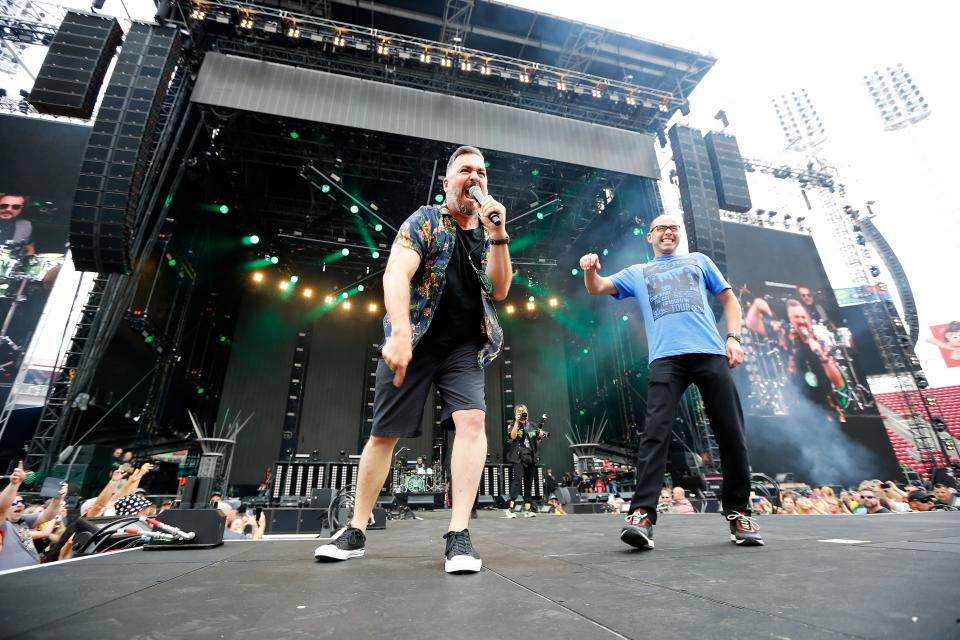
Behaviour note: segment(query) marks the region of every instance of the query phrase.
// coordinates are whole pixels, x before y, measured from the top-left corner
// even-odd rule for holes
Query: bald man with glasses
[[[758,546],[764,544],[750,510],[750,473],[740,401],[730,371],[743,361],[740,330],[742,314],[739,302],[722,274],[708,257],[699,253],[676,255],[682,234],[681,222],[671,215],[662,215],[653,220],[646,238],[656,256],[649,263],[635,264],[607,277],[599,276],[600,262],[597,253],[585,254],[580,260],[585,286],[590,295],[612,295],[618,300],[635,297],[643,317],[650,362],[645,428],[637,452],[637,485],[620,538],[625,543],[639,549],[654,549],[653,528],[657,518],[656,508],[664,474],[675,412],[684,391],[692,383],[699,388],[720,451],[724,474],[722,500],[724,514],[729,523],[731,541],[740,546]],[[720,336],[707,294],[721,302],[728,334]]]

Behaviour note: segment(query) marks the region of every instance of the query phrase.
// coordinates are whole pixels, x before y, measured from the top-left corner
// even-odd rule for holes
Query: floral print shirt
[[[414,348],[426,332],[440,301],[446,279],[446,269],[452,257],[456,241],[457,221],[445,206],[425,206],[419,208],[401,225],[394,243],[415,250],[421,257],[421,264],[410,284],[410,316]],[[486,341],[477,356],[479,368],[485,368],[500,354],[503,344],[503,333],[492,298],[480,286],[484,313],[483,328]],[[481,256],[481,270],[485,271],[491,246],[488,232],[484,229],[484,244]],[[391,335],[391,323],[388,313],[383,320],[385,339]]]

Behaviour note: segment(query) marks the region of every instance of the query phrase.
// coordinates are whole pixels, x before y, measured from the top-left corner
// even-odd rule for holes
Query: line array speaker
[[[86,148],[78,182],[70,226],[70,243],[75,266],[78,270],[105,273],[128,273],[131,268],[131,245],[137,222],[136,215],[140,203],[142,183],[149,160],[149,153],[162,103],[179,51],[178,29],[133,22],[113,72]]]
[[[68,11],[51,43],[30,94],[29,101],[40,113],[90,119],[108,67],[122,39],[122,30],[117,20],[112,17],[73,11]]]

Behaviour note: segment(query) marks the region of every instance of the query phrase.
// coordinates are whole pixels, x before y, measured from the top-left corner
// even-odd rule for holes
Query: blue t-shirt
[[[636,297],[643,315],[649,350],[649,362],[665,357],[686,354],[707,354],[726,355],[725,346],[717,328],[714,316],[710,308],[707,291],[714,296],[731,287],[712,261],[705,254],[691,253],[686,255],[657,257],[645,264],[632,265],[609,277],[617,289],[616,299]]]

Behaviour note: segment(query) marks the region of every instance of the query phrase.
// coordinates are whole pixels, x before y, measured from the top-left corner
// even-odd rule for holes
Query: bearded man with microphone
[[[365,531],[372,508],[389,471],[394,448],[401,437],[419,437],[424,409],[432,383],[436,385],[442,398],[441,423],[454,427],[456,434],[451,454],[452,514],[446,535],[445,571],[449,573],[475,573],[483,564],[471,541],[467,526],[486,458],[484,370],[500,353],[504,339],[492,301],[506,299],[512,275],[505,222],[506,208],[487,193],[487,175],[484,157],[479,149],[462,145],[450,156],[443,181],[446,203],[421,207],[403,223],[394,242],[383,279],[385,309],[384,327],[385,339],[377,369],[372,432],[360,459],[354,515],[349,525],[334,533],[330,542],[315,549],[317,560],[336,561],[365,556]]]

